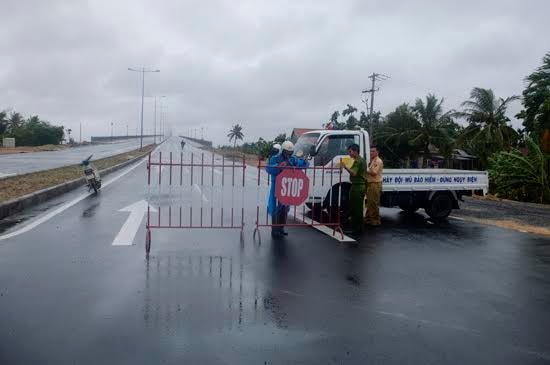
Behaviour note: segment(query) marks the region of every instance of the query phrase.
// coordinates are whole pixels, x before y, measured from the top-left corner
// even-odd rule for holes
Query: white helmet
[[[284,151],[293,152],[294,148],[294,144],[290,141],[284,141],[282,144],[282,148]]]
[[[281,149],[281,144],[277,143],[275,143],[272,148],[275,150],[280,151]]]

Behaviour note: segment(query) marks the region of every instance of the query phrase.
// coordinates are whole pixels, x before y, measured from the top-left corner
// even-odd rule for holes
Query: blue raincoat
[[[275,196],[275,184],[277,175],[284,170],[284,167],[280,168],[277,166],[286,160],[287,160],[288,166],[303,167],[308,167],[309,163],[303,159],[298,159],[296,156],[292,155],[288,160],[285,158],[284,153],[280,153],[275,155],[270,158],[269,163],[266,167],[266,171],[270,174],[270,191],[267,210],[269,215],[273,216],[277,209],[287,209],[290,207],[278,204]]]

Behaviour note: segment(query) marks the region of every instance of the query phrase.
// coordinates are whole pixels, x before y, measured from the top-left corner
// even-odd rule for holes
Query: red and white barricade
[[[157,229],[239,229],[241,234],[241,240],[244,240],[244,213],[245,175],[246,166],[244,157],[230,157],[222,156],[211,153],[165,153],[149,153],[147,165],[148,203],[146,222],[146,253],[149,254],[152,240],[152,230]]]
[[[323,230],[328,234],[339,235],[343,238],[342,223],[342,193],[346,191],[342,187],[342,168],[333,164],[326,166],[316,166],[300,167],[286,166],[279,169],[274,182],[273,177],[266,169],[268,163],[259,160],[257,167],[257,195],[256,218],[254,235],[261,243],[260,227],[311,227]],[[280,221],[272,216],[268,210],[270,190],[275,183],[275,206],[281,205],[287,207],[286,222]]]

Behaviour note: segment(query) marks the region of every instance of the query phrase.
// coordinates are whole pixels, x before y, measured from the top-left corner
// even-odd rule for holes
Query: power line
[[[390,76],[378,73],[374,73],[367,77],[372,80],[371,89],[363,90],[362,93],[371,93],[370,100],[370,110],[368,110],[369,114],[369,139],[372,144],[373,132],[373,115],[374,97],[374,93],[380,89],[375,87],[376,81],[384,81],[390,79]]]

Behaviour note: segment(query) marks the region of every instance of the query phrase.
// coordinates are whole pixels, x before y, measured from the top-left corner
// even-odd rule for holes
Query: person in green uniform
[[[351,228],[347,233],[354,235],[358,235],[362,232],[363,224],[363,205],[365,194],[366,165],[365,160],[360,155],[360,149],[357,144],[353,144],[348,147],[348,154],[354,161],[351,167],[343,166],[350,174],[350,181],[352,185],[349,194],[349,199],[351,218]]]

